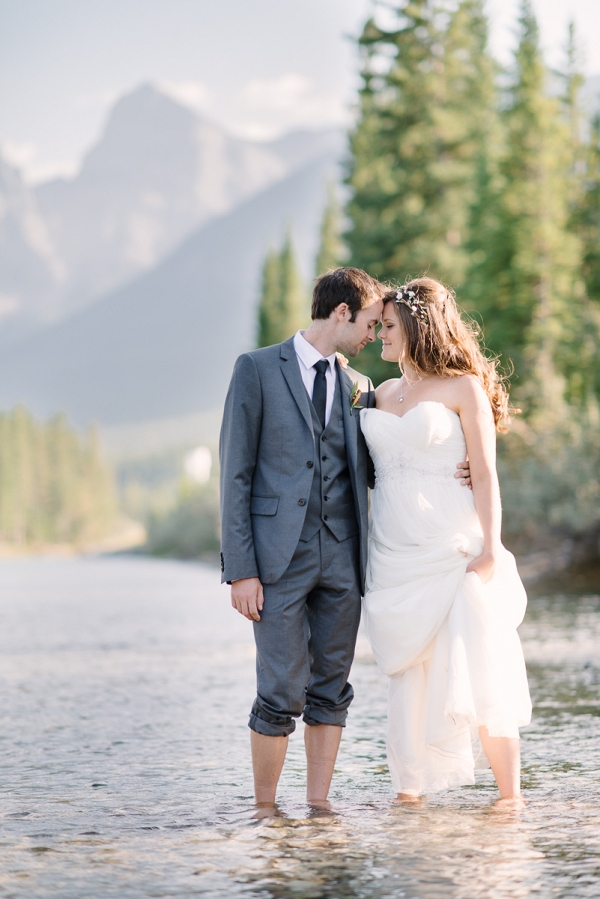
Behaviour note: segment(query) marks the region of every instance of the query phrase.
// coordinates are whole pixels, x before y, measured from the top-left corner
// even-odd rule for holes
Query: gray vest
[[[315,458],[313,478],[304,525],[300,537],[301,541],[307,542],[325,525],[339,542],[359,533],[356,516],[354,499],[348,466],[343,418],[342,395],[338,375],[336,382],[333,404],[329,421],[324,431],[311,403],[315,448]]]

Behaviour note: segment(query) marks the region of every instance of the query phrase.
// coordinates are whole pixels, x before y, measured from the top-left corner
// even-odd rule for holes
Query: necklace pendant
[[[401,403],[404,401],[404,397],[399,397],[398,402]]]

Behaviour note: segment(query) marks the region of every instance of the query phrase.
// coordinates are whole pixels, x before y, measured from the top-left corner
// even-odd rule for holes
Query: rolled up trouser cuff
[[[292,719],[288,719],[289,723],[287,722],[284,724],[266,721],[255,714],[251,713],[249,719],[248,725],[250,729],[260,734],[267,736],[287,736],[294,732],[296,727],[296,722]]]
[[[304,709],[302,718],[305,724],[312,726],[319,725],[329,725],[345,727],[348,714],[347,708],[339,709],[334,709],[321,706],[307,704]]]

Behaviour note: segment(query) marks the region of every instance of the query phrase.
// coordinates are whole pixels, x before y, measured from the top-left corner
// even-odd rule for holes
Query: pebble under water
[[[0,793],[0,897],[216,897],[259,899],[396,899],[503,899],[507,897],[598,897],[600,888],[600,595],[534,597],[521,630],[534,702],[534,723],[522,732],[524,808],[517,811],[493,806],[498,794],[490,771],[479,772],[476,785],[433,795],[417,805],[395,807],[385,757],[386,680],[378,672],[362,637],[351,678],[356,694],[340,751],[331,797],[336,813],[312,816],[305,804],[302,726],[293,735],[279,793],[281,817],[254,822],[247,717],[254,693],[252,626],[233,611],[216,570],[204,566],[131,557],[91,559],[19,559],[0,562]]]

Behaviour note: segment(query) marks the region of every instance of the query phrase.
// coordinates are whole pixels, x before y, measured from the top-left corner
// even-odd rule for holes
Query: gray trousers
[[[275,584],[264,584],[264,605],[260,621],[253,624],[257,651],[257,697],[252,708],[249,725],[252,730],[268,736],[286,736],[295,730],[295,719],[301,715],[307,725],[325,724],[345,726],[347,710],[354,696],[348,677],[353,658],[361,608],[359,565],[359,537],[353,537],[339,543],[326,527],[322,528],[309,542],[300,542],[285,573]]]

